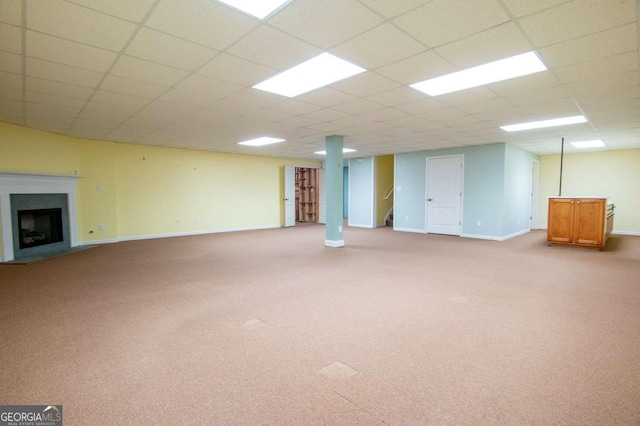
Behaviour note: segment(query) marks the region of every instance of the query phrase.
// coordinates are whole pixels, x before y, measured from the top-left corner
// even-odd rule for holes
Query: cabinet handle
[[[577,204],[580,204],[580,201],[578,201]]]
[[[574,204],[574,201],[572,199],[571,204]]]

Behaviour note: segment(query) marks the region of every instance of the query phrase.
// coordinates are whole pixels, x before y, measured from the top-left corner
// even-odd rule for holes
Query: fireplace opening
[[[20,249],[22,249],[54,243],[63,241],[62,222],[62,208],[52,208],[50,209],[26,210],[18,210],[18,222],[20,231],[19,240]]]

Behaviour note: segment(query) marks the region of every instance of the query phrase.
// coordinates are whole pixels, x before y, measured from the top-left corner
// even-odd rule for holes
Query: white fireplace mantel
[[[77,180],[82,176],[11,172],[0,172],[0,210],[2,235],[3,255],[1,260],[6,262],[14,259],[13,232],[10,199],[10,194],[66,194],[68,202],[69,226],[69,237],[70,247],[78,246],[77,237],[76,200]]]

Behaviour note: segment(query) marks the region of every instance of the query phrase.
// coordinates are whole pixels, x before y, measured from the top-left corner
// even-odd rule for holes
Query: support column
[[[333,135],[326,137],[326,160],[325,164],[326,172],[326,233],[325,246],[330,247],[341,247],[345,246],[343,234],[343,225],[344,221],[343,216],[343,169],[344,165],[343,156],[343,136]]]

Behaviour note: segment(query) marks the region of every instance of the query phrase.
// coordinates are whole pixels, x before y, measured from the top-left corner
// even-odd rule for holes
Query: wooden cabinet
[[[614,205],[608,204],[606,198],[587,198],[553,197],[549,199],[548,224],[548,232],[547,239],[551,244],[566,245],[572,245],[596,248],[603,248],[613,227]]]

